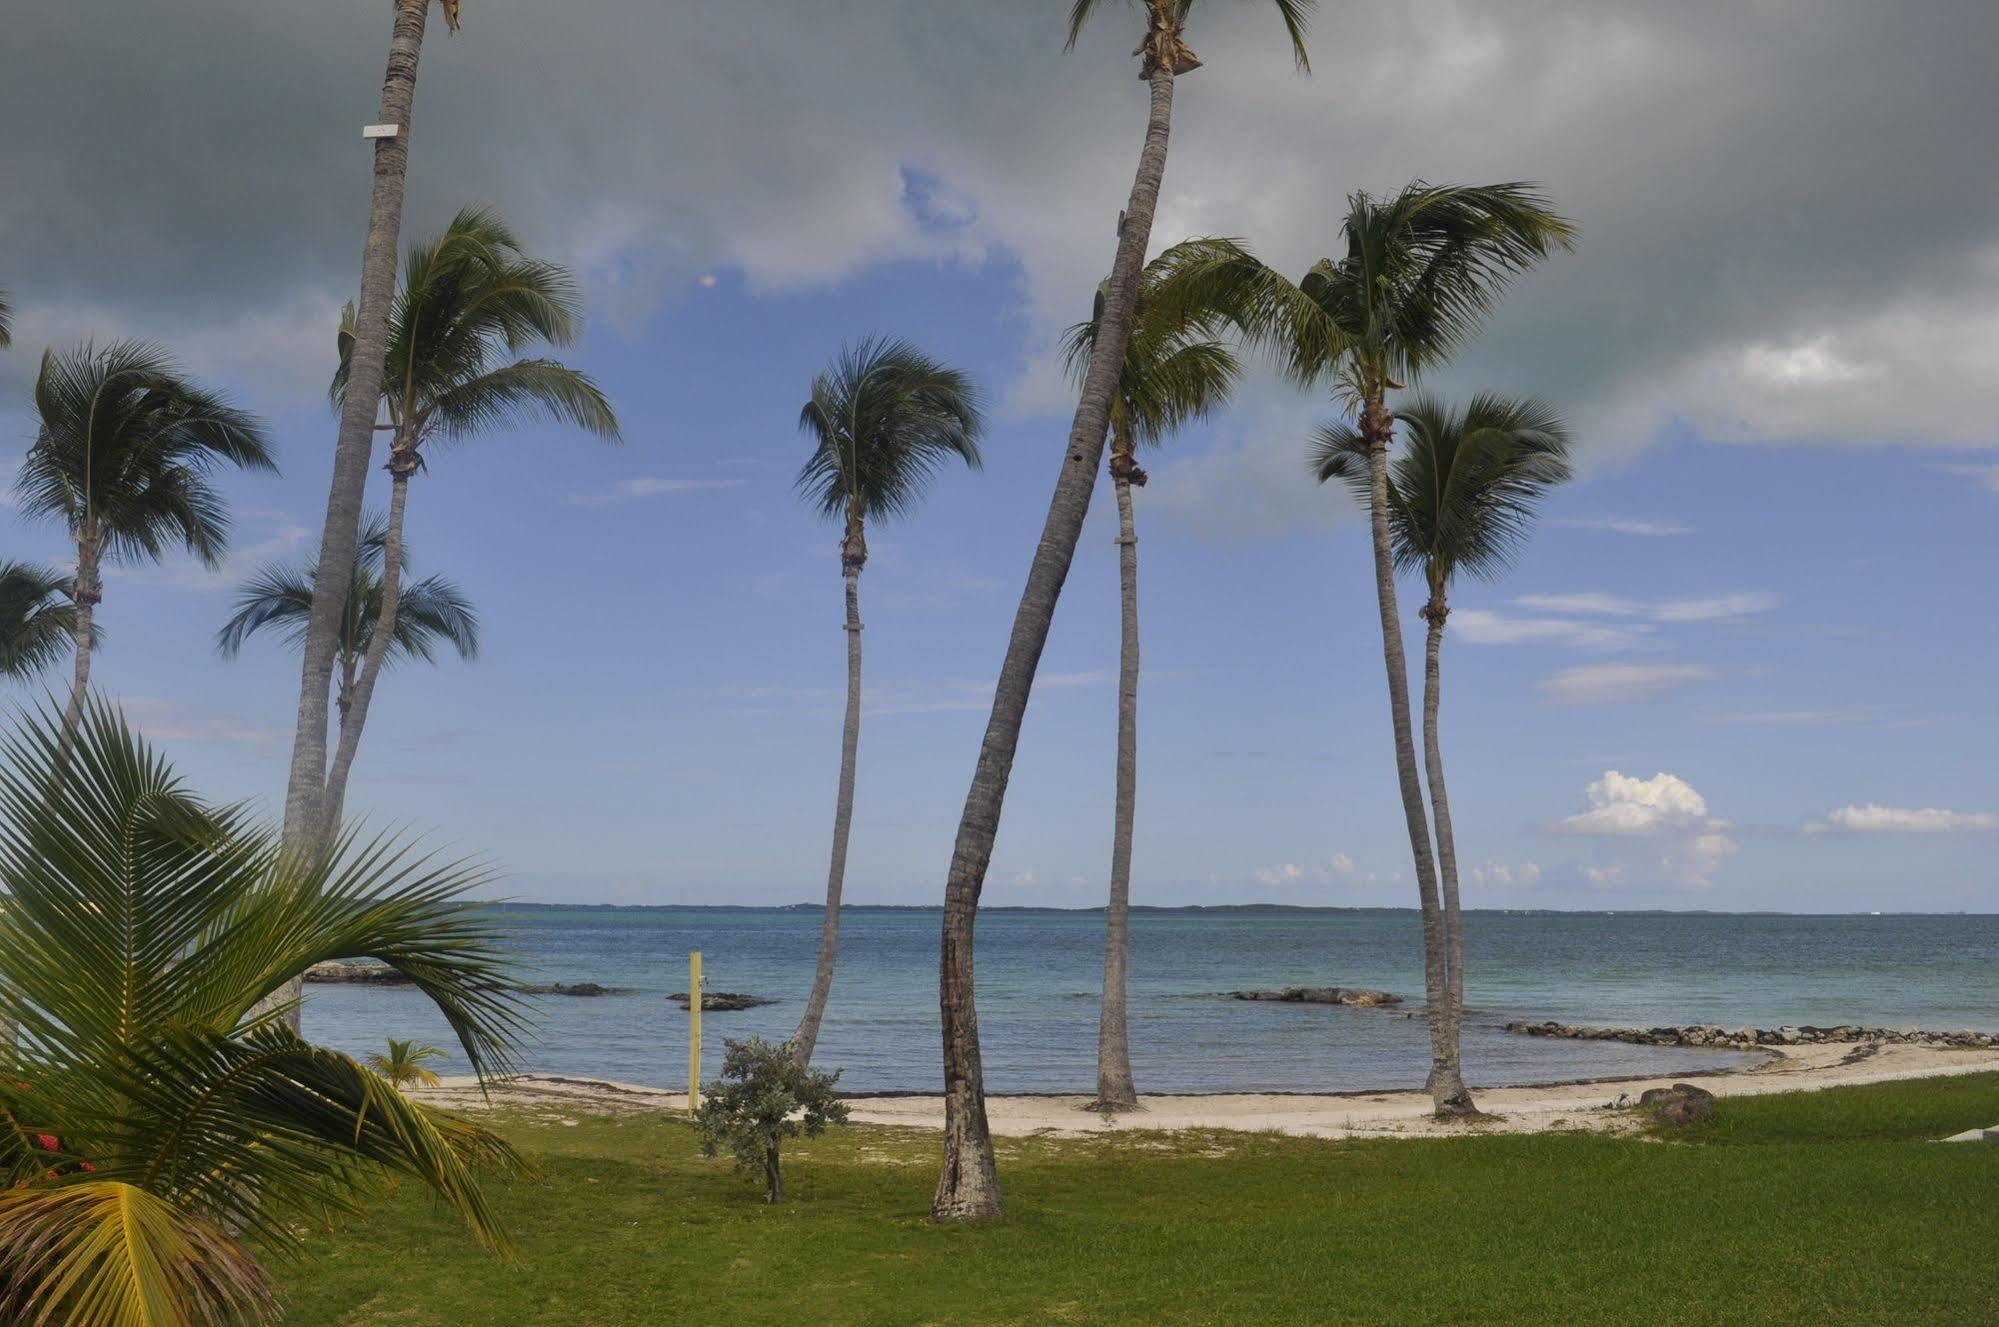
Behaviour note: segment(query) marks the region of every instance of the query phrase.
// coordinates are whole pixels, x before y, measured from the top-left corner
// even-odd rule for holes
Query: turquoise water
[[[1468,1014],[1464,1044],[1469,1078],[1484,1087],[1742,1064],[1742,1054],[1557,1041],[1504,1034],[1501,1024],[1519,1018],[1614,1024],[1860,1024],[1999,1031],[1999,916],[1816,916],[1475,912],[1466,915]],[[1337,1091],[1420,1086],[1427,1066],[1418,921],[1413,910],[1181,910],[1133,914],[1130,1012],[1135,1070],[1142,1092]],[[670,1086],[686,1082],[686,1014],[664,996],[686,988],[688,950],[703,950],[708,988],[765,995],[779,1003],[753,1010],[705,1015],[706,1073],[717,1071],[724,1037],[789,1035],[811,975],[819,927],[817,909],[505,909],[531,981],[596,982],[629,992],[607,997],[537,999],[540,1035],[525,1057],[533,1070]],[[979,920],[976,982],[989,1089],[997,1093],[1092,1091],[1104,920],[1100,912],[993,910]],[[844,914],[839,972],[815,1061],[844,1070],[843,1087],[864,1093],[939,1089],[936,909],[860,909]],[[447,1028],[410,990],[312,987],[305,1017],[308,1035],[354,1051],[376,1050],[389,1035],[450,1044]],[[1409,997],[1405,1009],[1355,1009],[1248,1003],[1214,998],[1231,989],[1331,984],[1379,987]]]

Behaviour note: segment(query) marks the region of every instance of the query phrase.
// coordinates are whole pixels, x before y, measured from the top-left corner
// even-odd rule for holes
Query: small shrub
[[[773,1044],[758,1038],[727,1041],[721,1077],[704,1088],[705,1098],[694,1119],[706,1155],[714,1156],[725,1147],[733,1154],[738,1170],[762,1174],[767,1204],[785,1200],[779,1153],[784,1138],[819,1135],[830,1124],[846,1124],[849,1110],[834,1094],[839,1072],[825,1073],[797,1063],[791,1043]]]

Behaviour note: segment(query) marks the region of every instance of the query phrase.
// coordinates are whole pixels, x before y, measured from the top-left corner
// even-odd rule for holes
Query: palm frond
[[[63,659],[74,645],[75,609],[69,601],[71,583],[69,577],[45,567],[18,561],[0,561],[0,676],[27,678]],[[102,632],[93,626],[93,649],[102,642]]]
[[[1317,0],[1270,0],[1279,12],[1292,48],[1295,62],[1300,69],[1309,71],[1310,65],[1305,40],[1308,18],[1317,7]],[[1073,0],[1067,23],[1065,50],[1074,50],[1083,30],[1098,11],[1106,7],[1107,0]],[[1179,0],[1178,17],[1183,23],[1193,7],[1193,0]]]
[[[157,346],[126,340],[99,349],[93,344],[44,354],[33,394],[40,426],[16,484],[24,514],[58,521],[75,534],[90,520],[102,530],[111,556],[157,559],[178,544],[213,566],[227,542],[227,509],[209,479],[222,463],[257,470],[276,470],[261,421],[186,377]]]
[[[948,367],[901,339],[870,337],[843,347],[834,364],[814,381],[810,398],[800,413],[800,427],[815,447],[796,479],[797,488],[822,514],[876,520],[909,514],[943,465],[956,460],[975,470],[983,464],[978,444],[984,425],[982,394],[965,373]]]
[[[0,290],[0,349],[9,348],[11,344],[12,307],[8,293],[4,290]]]

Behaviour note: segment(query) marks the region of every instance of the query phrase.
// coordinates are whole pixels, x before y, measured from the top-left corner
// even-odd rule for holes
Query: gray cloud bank
[[[1275,18],[1255,5],[1212,5],[1190,34],[1208,66],[1186,81],[1158,236],[1239,234],[1292,271],[1331,249],[1345,193],[1430,180],[1540,179],[1583,227],[1582,251],[1529,278],[1451,379],[1538,392],[1573,406],[1597,455],[1633,451],[1676,419],[1720,439],[1987,446],[1999,440],[1999,184],[1988,127],[1999,122],[1999,8],[1989,4],[1517,2],[1384,1],[1325,5],[1313,28],[1314,78],[1291,73]],[[1110,250],[1142,123],[1144,92],[1127,57],[1137,21],[1114,6],[1073,56],[1060,54],[1062,6],[772,0],[470,0],[460,36],[432,25],[415,125],[410,227],[428,228],[471,197],[500,204],[538,245],[586,272],[598,312],[631,327],[720,268],[770,291],[831,282],[877,260],[1011,255],[1023,265],[1027,323],[1042,340],[1083,311]],[[256,396],[323,389],[331,314],[355,282],[369,161],[358,128],[373,115],[390,19],[386,3],[273,6],[261,0],[16,6],[0,90],[0,285],[16,291],[18,346],[89,332],[158,334]],[[1270,394],[1245,434],[1169,478],[1243,518],[1302,519],[1293,422],[1317,411]],[[1045,356],[1023,367],[1013,401],[1032,410],[1060,399]],[[33,358],[16,351],[0,368],[16,384]]]

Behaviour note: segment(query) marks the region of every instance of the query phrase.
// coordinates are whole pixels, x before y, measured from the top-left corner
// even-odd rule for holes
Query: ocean
[[[1749,1054],[1528,1038],[1501,1030],[1513,1018],[1600,1024],[1861,1025],[1999,1031],[1999,915],[1820,916],[1701,913],[1467,912],[1466,1077],[1484,1087],[1721,1068],[1754,1060]],[[1129,1003],[1134,1069],[1141,1093],[1359,1091],[1420,1087],[1427,1069],[1418,917],[1413,910],[1187,908],[1133,912]],[[687,1082],[687,1015],[666,996],[687,989],[688,951],[703,952],[707,990],[750,993],[776,1001],[758,1009],[704,1014],[704,1077],[717,1073],[725,1037],[789,1035],[814,968],[819,909],[505,907],[501,909],[528,982],[594,982],[620,992],[602,997],[537,997],[538,1033],[522,1057],[531,1071],[676,1087]],[[1093,1092],[1103,933],[1102,912],[996,908],[980,914],[977,955],[978,1004],[988,1090],[997,1094]],[[843,1071],[842,1087],[855,1093],[936,1092],[941,1084],[937,992],[938,910],[861,907],[844,912],[839,967],[814,1063]],[[353,1052],[377,1051],[391,1035],[453,1048],[445,1023],[415,992],[399,988],[310,986],[304,1019],[307,1036]],[[1220,992],[1291,985],[1375,986],[1407,997],[1401,1008],[1350,1008],[1229,1001]]]

